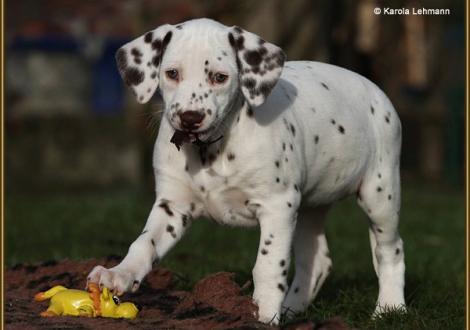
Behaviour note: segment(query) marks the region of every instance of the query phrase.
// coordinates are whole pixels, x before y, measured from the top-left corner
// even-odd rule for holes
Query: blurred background
[[[6,156],[7,190],[99,188],[151,185],[148,155],[158,128],[152,114],[158,107],[158,96],[154,98],[154,105],[138,106],[119,78],[113,55],[120,45],[164,23],[175,23],[198,17],[210,17],[229,25],[239,25],[282,47],[291,61],[299,59],[323,61],[342,66],[368,77],[383,89],[394,103],[403,123],[403,147],[402,168],[404,177],[459,187],[463,187],[464,165],[464,86],[465,81],[464,24],[464,1],[385,1],[366,0],[354,1],[305,0],[235,1],[224,0],[214,1],[160,0],[106,1],[25,0],[6,2]],[[420,7],[425,3],[428,8],[450,8],[451,16],[399,16],[373,15],[373,8],[387,5],[394,8]]]
[[[403,1],[355,0],[271,0],[267,1],[193,0],[103,0],[99,1],[45,0],[6,0],[5,88],[6,261],[9,266],[19,262],[35,262],[49,259],[98,257],[111,254],[124,255],[131,242],[142,229],[153,201],[154,182],[151,166],[151,153],[158,130],[157,111],[162,107],[157,94],[149,105],[139,106],[120,79],[114,60],[114,53],[122,44],[164,23],[176,23],[193,18],[209,17],[228,25],[238,25],[282,47],[290,60],[315,60],[339,65],[366,76],[383,89],[397,109],[403,125],[402,169],[403,187],[402,234],[407,245],[410,283],[433,281],[433,291],[417,285],[412,290],[413,297],[419,297],[419,292],[437,292],[438,283],[455,283],[454,300],[446,305],[461,311],[465,273],[464,262],[465,202],[464,198],[465,94],[465,1],[449,0]],[[195,224],[193,229],[163,264],[193,279],[209,272],[231,269],[249,276],[256,254],[257,233],[217,227],[212,224]],[[349,199],[333,211],[328,231],[335,238],[331,247],[337,267],[336,281],[343,281],[351,269],[367,273],[372,288],[375,282],[369,254],[359,258],[356,251],[369,251],[366,221],[344,223],[344,218],[365,218]],[[450,15],[432,16],[373,15],[374,7],[411,8],[450,8]],[[444,281],[436,269],[444,269],[453,276]],[[356,240],[345,248],[341,243],[351,238]]]

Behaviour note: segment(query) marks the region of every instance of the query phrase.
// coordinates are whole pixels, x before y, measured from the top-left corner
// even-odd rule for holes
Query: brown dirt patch
[[[243,294],[243,290],[233,279],[233,274],[224,272],[209,275],[197,283],[191,292],[176,290],[174,285],[176,281],[175,277],[169,270],[158,268],[149,274],[137,293],[124,295],[123,301],[131,301],[143,307],[136,320],[120,320],[105,318],[87,318],[69,317],[41,318],[38,313],[47,309],[48,302],[34,302],[33,297],[37,292],[46,290],[55,285],[63,285],[69,288],[84,289],[88,272],[96,265],[101,264],[107,267],[115,265],[119,260],[111,257],[103,260],[71,261],[67,260],[59,262],[52,261],[36,265],[17,265],[5,271],[5,328],[26,330],[33,329],[140,329],[277,329],[257,322],[253,315],[257,309],[249,296]],[[288,329],[347,329],[339,318],[317,325],[310,322],[289,325]]]

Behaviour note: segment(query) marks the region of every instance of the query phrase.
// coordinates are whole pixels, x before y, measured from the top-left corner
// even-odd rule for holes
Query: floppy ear
[[[273,44],[266,42],[258,36],[252,33],[246,31],[236,26],[229,29],[228,40],[235,52],[239,74],[241,90],[249,104],[253,106],[259,106],[264,102],[276,84],[281,74],[286,56],[282,49]]]
[[[159,70],[162,57],[172,37],[172,26],[167,24],[159,27],[126,44],[117,51],[116,55],[116,59],[119,72],[122,78],[127,85],[131,87],[139,103],[145,103],[151,98],[158,86],[159,78]]]

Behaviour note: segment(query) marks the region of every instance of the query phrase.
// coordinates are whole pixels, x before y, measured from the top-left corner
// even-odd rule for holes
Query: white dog
[[[330,271],[331,265],[324,229],[325,216],[330,205],[350,194],[357,194],[357,202],[370,219],[370,236],[374,267],[379,280],[379,292],[376,313],[392,308],[404,308],[404,261],[403,244],[398,232],[400,201],[400,184],[399,163],[401,143],[401,124],[392,104],[378,87],[363,77],[339,67],[310,61],[285,62],[285,55],[280,48],[238,27],[228,27],[208,19],[196,19],[177,25],[163,25],[128,43],[119,50],[116,57],[120,73],[127,85],[131,87],[140,103],[147,102],[159,86],[164,103],[164,113],[154,151],[153,162],[156,180],[156,200],[142,234],[132,243],[126,256],[118,266],[108,269],[97,265],[89,275],[88,280],[109,288],[118,294],[137,290],[143,278],[162,257],[177,243],[196,217],[210,217],[223,224],[260,227],[259,251],[253,271],[254,291],[253,297],[259,308],[259,321],[276,323],[283,311],[300,311],[308,305],[318,292]],[[295,254],[295,276],[291,285],[286,282],[292,246]]]

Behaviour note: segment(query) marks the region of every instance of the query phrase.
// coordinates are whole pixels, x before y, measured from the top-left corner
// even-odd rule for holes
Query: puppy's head
[[[202,141],[207,140],[222,122],[240,93],[250,106],[258,106],[264,102],[279,79],[285,58],[283,51],[278,47],[265,41],[256,35],[236,27],[228,27],[208,19],[196,19],[177,25],[163,25],[128,43],[118,50],[116,57],[119,70],[124,82],[131,87],[139,103],[146,103],[159,86],[165,105],[165,114],[175,130],[184,131]]]

